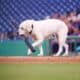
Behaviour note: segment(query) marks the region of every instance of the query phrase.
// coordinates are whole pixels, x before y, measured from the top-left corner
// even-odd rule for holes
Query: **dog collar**
[[[31,27],[32,27],[32,30],[28,33],[31,35],[33,31],[33,23]]]

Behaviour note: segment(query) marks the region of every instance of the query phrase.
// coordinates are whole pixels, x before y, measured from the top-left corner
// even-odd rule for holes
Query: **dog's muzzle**
[[[26,33],[22,30],[19,30],[18,33],[20,35],[24,35]]]

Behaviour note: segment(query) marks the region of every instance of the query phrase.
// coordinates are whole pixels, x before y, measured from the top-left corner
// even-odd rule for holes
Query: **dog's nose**
[[[25,39],[25,37],[22,33],[21,35],[19,35],[21,39]]]

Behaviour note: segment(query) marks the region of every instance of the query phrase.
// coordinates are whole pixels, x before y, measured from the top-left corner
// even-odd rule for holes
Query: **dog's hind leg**
[[[61,53],[63,49],[63,45],[61,44],[59,44],[59,48],[57,53],[54,55],[52,56],[60,56]]]
[[[64,52],[63,56],[68,56],[68,52],[69,50],[68,49],[69,47],[67,43],[66,42],[67,36],[67,32],[66,32],[63,37],[63,41],[64,39],[63,43],[64,41],[63,46],[65,48],[65,52]]]
[[[63,47],[67,48],[66,49],[66,55],[67,53],[67,49],[68,49],[66,44],[65,43],[67,35],[67,31],[65,34],[64,30],[60,30],[58,33],[58,41],[59,47],[58,52],[53,56],[60,56],[61,52],[63,51]]]
[[[65,53],[64,52],[63,56],[68,56],[68,50],[69,52],[68,47],[69,47],[68,44],[64,43]]]
[[[63,49],[63,41],[59,35],[57,39],[58,39],[58,43],[59,45],[58,52],[53,56],[60,56],[61,53]]]

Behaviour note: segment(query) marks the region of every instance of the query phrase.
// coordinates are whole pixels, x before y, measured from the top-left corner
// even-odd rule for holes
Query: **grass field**
[[[80,65],[79,63],[77,64],[78,63],[74,64],[68,64],[66,63],[62,64],[64,63],[60,64],[62,63],[56,64],[58,63],[48,64],[34,64],[36,63],[32,64],[30,64],[26,63],[28,64],[24,63],[0,63],[0,80],[80,80]]]

